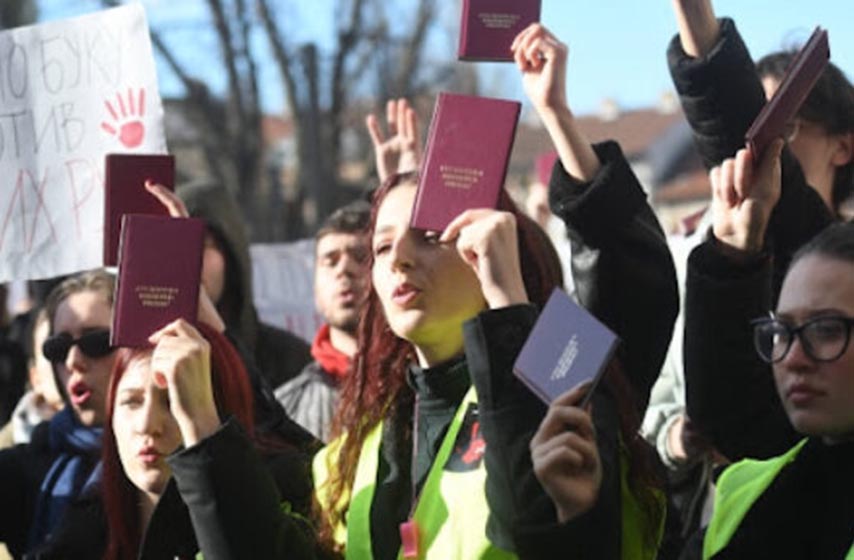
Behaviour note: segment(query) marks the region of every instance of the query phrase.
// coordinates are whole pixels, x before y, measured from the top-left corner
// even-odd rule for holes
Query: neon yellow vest
[[[414,514],[420,533],[419,558],[426,560],[473,559],[491,560],[516,559],[517,555],[491,544],[486,535],[486,524],[489,512],[485,489],[486,469],[482,460],[479,468],[468,472],[450,472],[442,470],[452,451],[470,403],[476,402],[475,390],[470,388],[455,415],[429,472]],[[336,532],[336,541],[344,546],[347,560],[372,560],[372,548],[370,536],[370,507],[373,499],[382,432],[381,422],[367,436],[363,445],[357,468],[345,527],[339,527]],[[658,548],[644,548],[640,508],[627,488],[625,461],[621,461],[623,517],[622,538],[622,557],[626,560],[653,560]],[[325,491],[325,484],[341,443],[340,437],[320,451],[315,458],[313,468],[317,498],[324,510],[331,507],[330,498]],[[658,543],[663,531],[663,518],[658,533]]]
[[[713,515],[705,534],[703,546],[703,559],[709,559],[726,547],[751,507],[771,484],[784,467],[794,461],[807,440],[805,439],[784,454],[767,460],[758,460],[746,459],[732,465],[725,470],[716,483],[715,499]],[[854,544],[846,556],[845,560],[854,560]]]

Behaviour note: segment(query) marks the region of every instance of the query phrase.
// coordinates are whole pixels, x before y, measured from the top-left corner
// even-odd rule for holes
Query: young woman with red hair
[[[417,174],[392,174],[374,195],[370,227],[370,291],[359,326],[359,346],[354,368],[345,379],[333,428],[333,440],[315,459],[315,477],[321,540],[349,558],[537,558],[551,556],[556,548],[602,558],[620,558],[622,534],[652,533],[650,549],[654,551],[662,508],[648,485],[627,501],[620,488],[630,495],[653,479],[636,445],[638,422],[631,389],[615,365],[602,388],[593,397],[597,431],[592,430],[588,411],[561,427],[578,426],[575,447],[585,458],[573,471],[573,482],[583,488],[570,508],[557,509],[535,474],[529,445],[547,409],[512,373],[512,365],[550,292],[562,284],[559,260],[545,233],[532,220],[521,214],[504,190],[499,196],[498,209],[473,209],[460,214],[442,233],[410,229],[409,222],[416,191]],[[626,528],[622,515],[635,516],[636,525]],[[647,513],[655,528],[643,527]]]
[[[39,558],[68,557],[119,559],[136,558],[195,558],[198,552],[206,558],[258,557],[265,558],[284,557],[291,548],[313,554],[314,533],[303,517],[289,514],[290,507],[282,508],[281,490],[256,448],[265,446],[254,435],[252,388],[240,355],[222,334],[202,323],[196,327],[179,319],[150,336],[151,349],[120,349],[109,387],[104,436],[101,500],[81,507]],[[286,476],[279,471],[276,478],[287,478],[293,493],[282,497],[294,509],[305,509],[305,497],[310,495],[309,479],[296,449],[277,445],[277,469],[290,469]]]

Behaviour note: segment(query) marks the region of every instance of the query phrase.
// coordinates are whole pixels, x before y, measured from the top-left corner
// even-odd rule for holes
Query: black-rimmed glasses
[[[815,361],[828,362],[838,359],[846,350],[850,341],[854,318],[842,316],[824,316],[811,319],[796,327],[773,316],[752,321],[754,329],[754,345],[761,359],[768,363],[775,363],[781,361],[787,355],[796,336],[798,337],[806,355]]]

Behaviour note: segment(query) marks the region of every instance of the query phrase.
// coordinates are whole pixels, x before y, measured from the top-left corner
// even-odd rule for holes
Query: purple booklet
[[[191,323],[196,323],[205,230],[204,222],[199,219],[127,214],[123,217],[119,254],[119,270],[112,321],[111,342],[112,346],[147,347],[149,336],[175,319],[182,318]]]
[[[432,231],[443,231],[450,222],[465,210],[473,208],[495,208],[500,190],[503,186],[515,135],[521,104],[513,101],[445,93],[439,93],[428,133],[426,150],[410,224],[414,228]]]
[[[828,63],[830,54],[827,30],[817,27],[808,41],[797,54],[788,67],[785,75],[776,91],[757,116],[746,134],[746,143],[758,161],[770,143],[783,136],[786,126],[795,116]]]
[[[582,382],[592,380],[593,384],[580,406],[586,405],[599,382],[618,343],[618,337],[586,310],[577,304],[561,289],[555,289],[537,320],[514,365],[514,374],[548,405],[558,396]]]
[[[510,46],[517,35],[531,24],[540,21],[541,0],[463,0],[460,37],[458,56],[459,60],[474,61],[513,61]]]

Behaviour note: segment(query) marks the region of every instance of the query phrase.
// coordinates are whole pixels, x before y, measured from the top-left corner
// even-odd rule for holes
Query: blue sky
[[[670,0],[543,0],[542,21],[570,46],[568,89],[571,107],[579,114],[595,111],[604,98],[614,99],[621,107],[632,108],[654,105],[662,93],[671,87],[664,56],[666,44],[676,29]],[[854,1],[846,0],[718,0],[714,2],[717,14],[733,16],[755,58],[780,48],[802,43],[818,23],[829,30],[832,59],[849,77],[854,76]],[[214,37],[199,32],[203,27],[193,23],[205,12],[203,0],[143,0],[152,26],[165,30],[170,41],[189,68],[213,68],[209,58],[217,49]],[[291,0],[286,4],[293,7],[283,21],[287,32],[300,41],[316,40],[322,45],[332,42],[332,0]],[[510,65],[482,64],[482,83],[490,95],[517,98],[522,96],[518,76]],[[458,12],[457,2],[437,0],[442,9],[441,23],[431,38],[431,52],[440,57],[454,53]],[[86,13],[98,8],[97,0],[41,0],[42,19],[53,19]],[[280,82],[270,64],[262,83],[266,109],[279,112],[283,105]],[[180,86],[158,60],[162,94],[180,93]],[[416,0],[394,0],[395,21],[405,20]],[[259,40],[258,49],[266,50],[266,42]]]

